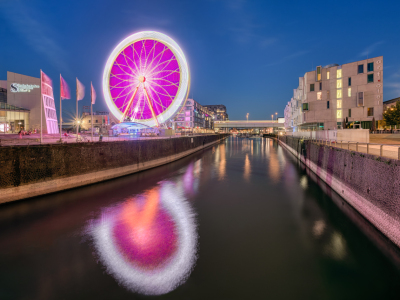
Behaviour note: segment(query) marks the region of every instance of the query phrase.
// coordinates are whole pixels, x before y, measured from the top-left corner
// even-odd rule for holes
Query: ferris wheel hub
[[[139,82],[144,83],[146,79],[143,75],[140,75],[138,79],[139,79]]]

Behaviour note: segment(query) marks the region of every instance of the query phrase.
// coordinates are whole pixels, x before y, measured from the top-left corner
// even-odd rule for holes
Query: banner
[[[41,72],[41,90],[43,105],[43,109],[46,122],[47,134],[55,134],[59,133],[57,116],[55,106],[53,92],[52,84],[52,80],[43,72]]]
[[[82,100],[84,98],[85,92],[85,88],[83,84],[76,78],[76,82],[77,90],[76,89],[77,95],[77,101]]]
[[[71,98],[70,94],[70,90],[69,87],[66,82],[62,77],[60,73],[60,93],[61,99],[69,99]]]
[[[92,82],[91,84],[91,103],[94,104],[95,104],[96,97],[96,93],[93,87]]]

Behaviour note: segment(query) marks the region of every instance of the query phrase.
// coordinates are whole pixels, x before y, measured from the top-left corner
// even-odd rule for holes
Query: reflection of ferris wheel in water
[[[146,31],[133,34],[124,40],[114,49],[107,62],[103,76],[103,91],[106,102],[113,115],[123,122],[127,117],[132,121],[149,126],[158,126],[172,118],[178,113],[185,103],[189,91],[190,83],[188,66],[184,55],[181,49],[169,36],[156,32]]]

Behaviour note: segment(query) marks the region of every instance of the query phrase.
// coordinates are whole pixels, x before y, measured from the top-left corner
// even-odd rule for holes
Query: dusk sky
[[[179,44],[187,58],[191,74],[191,86],[190,97],[202,104],[225,104],[231,120],[244,120],[247,112],[252,120],[270,119],[275,112],[283,118],[283,110],[298,85],[298,77],[320,65],[324,66],[333,63],[341,64],[382,55],[384,59],[384,101],[400,96],[400,3],[396,1],[252,1],[230,0],[226,1],[208,0],[155,1],[81,0],[57,1],[32,0],[26,1],[0,0],[0,80],[5,80],[7,71],[38,77],[40,68],[53,79],[56,105],[59,109],[59,74],[61,73],[74,92],[76,76],[87,88],[86,98],[79,105],[90,105],[89,92],[90,80],[97,91],[98,97],[94,110],[108,110],[103,97],[101,84],[104,66],[109,55],[117,44],[129,35],[142,30],[153,30],[167,34]],[[63,100],[63,111],[75,112],[75,99]]]

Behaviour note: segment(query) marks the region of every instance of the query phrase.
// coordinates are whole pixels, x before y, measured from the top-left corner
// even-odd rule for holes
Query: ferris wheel
[[[122,41],[113,51],[107,61],[103,75],[103,93],[107,104],[112,114],[122,122],[128,118],[132,121],[144,124],[151,127],[158,126],[172,118],[179,112],[184,105],[190,88],[190,76],[187,61],[182,51],[175,41],[162,33],[151,31],[144,31],[133,34]]]

